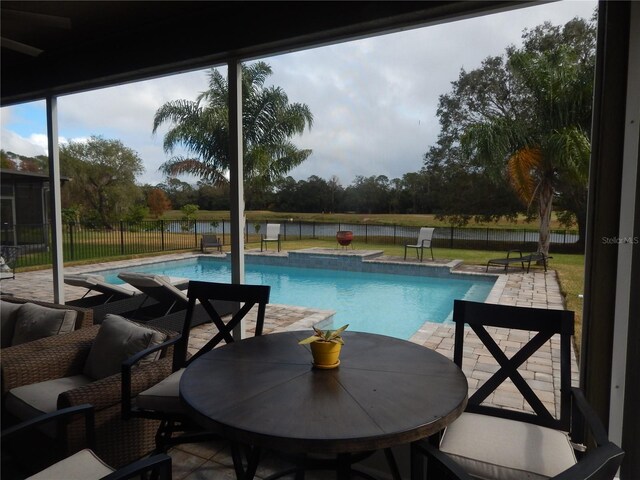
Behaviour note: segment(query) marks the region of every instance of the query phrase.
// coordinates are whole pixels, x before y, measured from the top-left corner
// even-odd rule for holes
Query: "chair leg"
[[[407,248],[405,245],[404,252],[404,260],[406,260],[407,252]]]
[[[434,261],[434,257],[432,247],[430,247],[431,254],[432,258],[432,261]]]

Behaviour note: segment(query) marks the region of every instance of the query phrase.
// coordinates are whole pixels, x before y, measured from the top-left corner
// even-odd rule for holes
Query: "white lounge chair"
[[[263,251],[263,245],[266,250],[268,242],[277,242],[278,253],[281,251],[281,245],[280,224],[267,224],[266,230],[266,234],[262,234],[261,239],[261,251]]]
[[[118,285],[107,282],[103,276],[96,274],[64,274],[64,283],[73,286],[86,288],[87,290],[82,298],[85,298],[92,290],[103,294],[100,303],[106,303],[117,300],[129,298],[142,292],[129,284]]]
[[[432,239],[435,228],[424,227],[420,228],[420,229],[418,238],[416,244],[405,244],[404,257],[406,261],[407,253],[407,249],[412,248],[416,249],[416,255],[422,263],[423,257],[423,252],[425,248],[429,248],[431,252],[432,260],[434,260],[433,252],[432,247]],[[418,255],[418,251],[420,252]]]
[[[156,308],[161,308],[164,313],[160,316],[165,316],[174,311],[186,309],[188,304],[188,299],[185,293],[174,286],[171,278],[166,276],[159,275],[128,272],[121,272],[118,277],[156,301],[160,304],[160,307],[156,306]],[[140,305],[139,310],[144,305]]]

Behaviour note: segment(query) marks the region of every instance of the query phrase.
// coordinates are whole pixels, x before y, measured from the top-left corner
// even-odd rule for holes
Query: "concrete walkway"
[[[546,272],[540,269],[526,273],[518,272],[497,274],[497,280],[486,301],[490,303],[554,309],[565,309],[555,270]],[[174,478],[189,480],[204,478],[234,478],[232,464],[223,444],[212,443],[207,445],[183,445],[170,451],[174,461]],[[555,338],[549,342],[520,369],[521,373],[552,413],[559,404],[559,340]],[[270,304],[267,309],[265,324],[265,334],[286,330],[310,329],[312,325],[331,316],[334,312],[291,306]],[[19,273],[14,280],[2,281],[2,293],[10,293],[17,296],[48,301],[53,299],[51,270]],[[465,343],[469,348],[463,368],[469,382],[470,394],[493,372],[498,369],[497,363],[473,333],[468,333]],[[453,326],[446,324],[425,323],[409,340],[435,350],[451,359],[453,355]],[[104,263],[65,268],[65,273],[80,273],[191,257],[197,254],[176,254],[160,257]],[[487,401],[503,408],[521,410],[531,410],[513,384],[508,379]],[[500,346],[508,352],[517,350],[530,339],[529,333],[493,328],[492,333]],[[212,325],[206,324],[192,329],[189,347],[194,352],[211,337]],[[484,267],[459,265],[454,271],[471,275],[485,274]],[[77,298],[84,294],[84,290],[65,285],[65,298]],[[265,476],[280,467],[274,459],[275,465],[265,460],[266,470],[259,472],[259,477]],[[578,379],[578,368],[573,361],[572,380],[576,386]],[[249,317],[246,330],[251,331],[255,320]],[[401,262],[401,258],[387,258],[378,261]],[[309,478],[326,478],[321,475],[314,475]]]

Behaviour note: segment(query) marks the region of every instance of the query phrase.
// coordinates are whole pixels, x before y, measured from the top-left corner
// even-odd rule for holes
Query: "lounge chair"
[[[94,291],[99,292],[103,294],[94,299],[95,304],[102,303],[107,303],[111,301],[126,299],[141,293],[138,289],[127,284],[121,285],[112,284],[106,281],[102,275],[94,274],[64,274],[64,283],[73,286],[86,288],[87,290],[81,299],[86,298],[88,294]]]
[[[201,246],[201,250],[204,254],[206,248],[217,248],[218,252],[222,252],[222,244],[218,236],[211,234],[203,234],[200,245]]]
[[[133,313],[132,317],[138,319],[141,315],[151,318],[168,315],[173,312],[186,309],[188,304],[188,299],[185,293],[183,292],[174,285],[170,277],[160,275],[126,272],[121,272],[118,277],[156,301],[152,312],[148,312],[144,315],[142,310],[146,303],[144,301]]]
[[[404,257],[406,261],[407,253],[407,249],[412,248],[416,249],[416,255],[422,263],[423,257],[423,252],[425,248],[429,248],[431,252],[432,260],[434,260],[433,252],[432,247],[432,239],[435,228],[423,227],[420,229],[418,238],[416,244],[405,244]],[[420,252],[418,256],[418,251]]]
[[[497,266],[504,267],[504,271],[506,272],[510,264],[520,264],[522,269],[525,270],[525,262],[527,265],[526,272],[529,273],[531,262],[536,262],[541,261],[545,272],[547,271],[548,259],[553,258],[541,252],[535,252],[523,255],[521,250],[515,250],[509,250],[506,258],[492,259],[487,262],[486,270],[487,272],[490,266]],[[518,256],[510,256],[513,254],[518,254]]]
[[[263,245],[265,249],[266,249],[269,242],[277,242],[278,253],[281,251],[281,241],[280,228],[280,224],[267,224],[266,230],[266,234],[262,234],[261,239],[261,251],[263,251]]]

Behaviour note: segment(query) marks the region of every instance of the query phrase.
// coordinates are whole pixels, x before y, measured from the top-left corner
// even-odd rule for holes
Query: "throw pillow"
[[[166,340],[166,335],[155,330],[140,325],[120,316],[112,314],[106,314],[90,350],[84,369],[84,374],[95,379],[101,379],[121,372],[122,362],[133,355],[152,346],[160,344]],[[159,357],[160,351],[156,355],[147,356],[141,363],[154,361]]]
[[[23,303],[16,303],[0,300],[0,322],[1,326],[0,331],[0,347],[4,348],[12,345],[13,338],[17,314],[18,310],[22,307]]]
[[[46,307],[31,303],[26,303],[22,305],[17,313],[12,345],[16,345],[59,334],[67,333],[74,330],[77,315],[77,311],[71,310]]]

